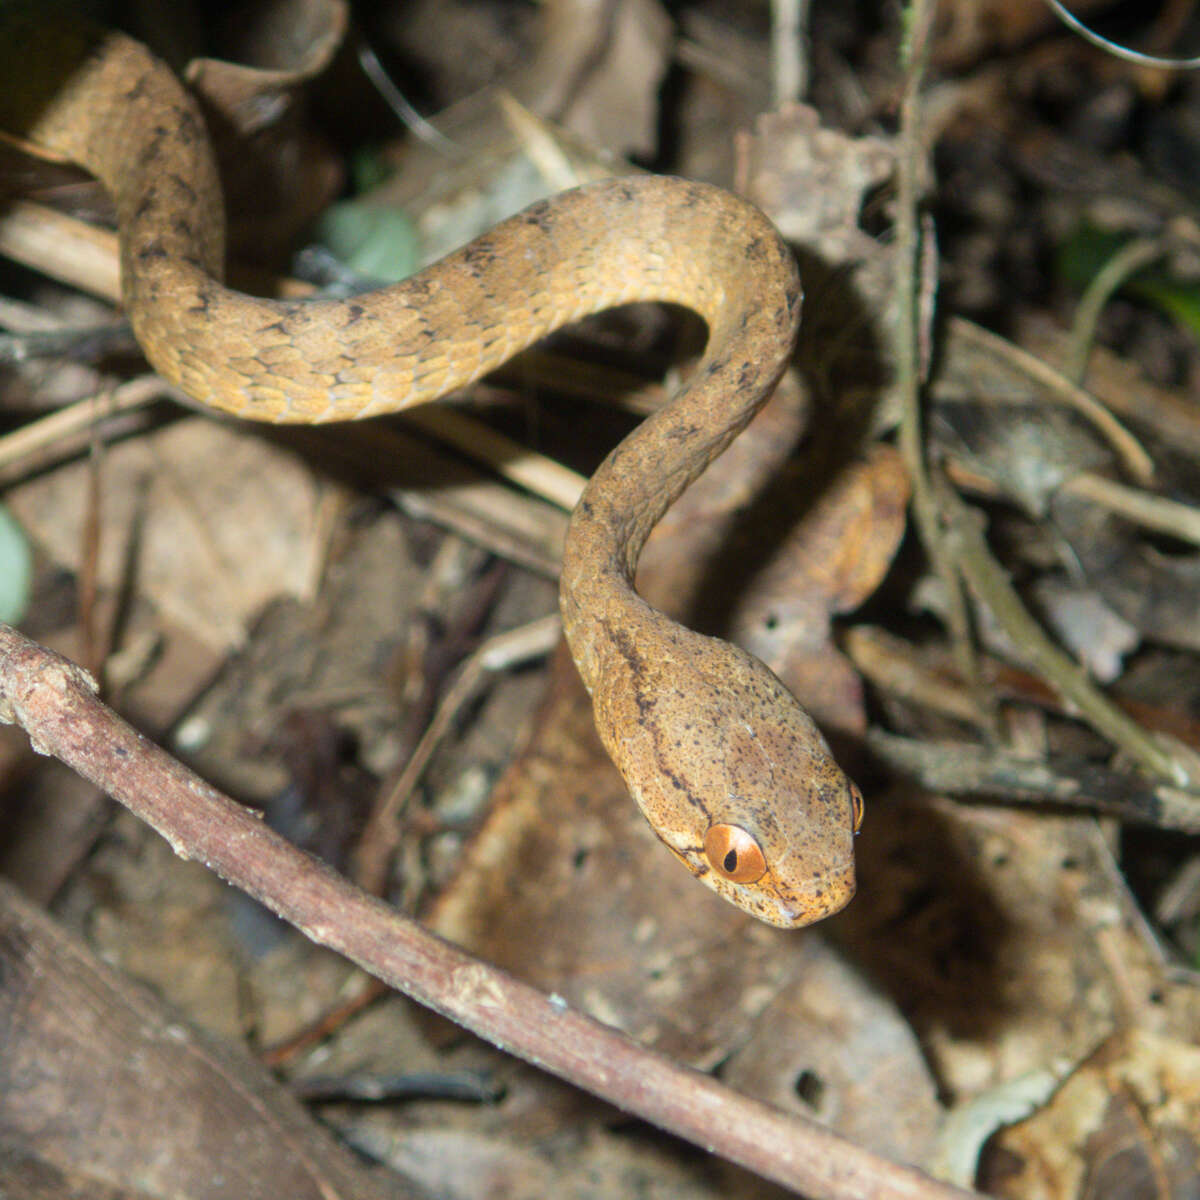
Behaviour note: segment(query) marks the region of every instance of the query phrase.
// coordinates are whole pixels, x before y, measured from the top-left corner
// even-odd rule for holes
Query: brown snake
[[[743,651],[674,623],[635,594],[632,578],[643,543],[665,510],[745,426],[771,392],[790,354],[799,321],[800,289],[792,256],[769,221],[748,204],[712,186],[659,177],[613,179],[540,202],[403,283],[355,299],[284,302],[258,299],[224,288],[224,209],[216,168],[198,108],[167,68],[130,37],[44,21],[0,18],[0,57],[9,56],[0,91],[0,128],[91,170],[114,198],[120,239],[123,299],[134,332],[153,367],[200,403],[240,417],[271,422],[315,423],[368,417],[431,401],[480,377],[547,333],[582,316],[635,300],[671,301],[700,313],[710,328],[706,355],[670,402],[627,437],[594,473],[571,519],[562,568],[561,610],[568,643],[593,701],[599,735],[653,829],[694,875],[741,908],[774,925],[794,928],[838,911],[854,893],[853,835],[861,816],[861,795],[836,764],[812,722],[770,670]]]

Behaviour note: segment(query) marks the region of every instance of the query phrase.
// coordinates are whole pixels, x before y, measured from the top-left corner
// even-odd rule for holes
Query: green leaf
[[[31,591],[33,566],[31,549],[24,531],[8,509],[0,505],[0,621],[12,624],[19,622],[27,611]]]
[[[1121,289],[1125,294],[1139,298],[1157,307],[1180,323],[1200,341],[1200,283],[1177,280],[1159,265],[1152,265],[1128,279]],[[1081,292],[1113,256],[1133,238],[1129,235],[1100,230],[1093,226],[1081,225],[1071,237],[1059,247],[1057,265],[1060,278]]]

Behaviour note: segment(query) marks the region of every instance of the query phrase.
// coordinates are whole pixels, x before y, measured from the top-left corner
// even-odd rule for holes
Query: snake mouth
[[[831,916],[842,910],[856,893],[856,877],[854,859],[850,858],[837,866],[806,876],[802,882],[774,892],[764,907],[763,917],[771,923],[786,928],[801,928]],[[777,915],[777,920],[771,915],[772,911]]]

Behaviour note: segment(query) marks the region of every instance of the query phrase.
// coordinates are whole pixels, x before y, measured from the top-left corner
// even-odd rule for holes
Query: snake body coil
[[[224,287],[224,217],[219,181],[201,115],[172,74],[139,43],[123,35],[33,20],[25,28],[0,28],[0,41],[21,60],[3,73],[0,127],[91,170],[111,192],[117,209],[124,303],[135,333],[153,367],[201,403],[245,419],[310,423],[367,417],[430,401],[471,382],[555,328],[588,314],[635,300],[671,301],[697,311],[710,327],[705,358],[671,401],[617,446],[591,479],[572,518],[563,563],[561,602],[566,638],[593,699],[600,736],[657,834],[694,874],[734,903],[773,925],[800,926],[836,910],[854,894],[853,837],[862,802],[805,713],[763,664],[726,643],[694,634],[648,606],[632,589],[636,561],[650,531],[669,505],[739,433],[771,392],[790,354],[799,320],[800,292],[793,258],[770,223],[755,208],[712,186],[659,177],[610,180],[540,202],[405,282],[356,299],[284,302],[252,298]]]

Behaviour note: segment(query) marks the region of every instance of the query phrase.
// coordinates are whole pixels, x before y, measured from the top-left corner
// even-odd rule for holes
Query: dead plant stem
[[[1150,773],[1182,787],[1189,783],[1188,769],[1134,721],[1119,711],[1102,693],[1079,664],[1057,646],[1028,611],[1002,568],[992,555],[983,532],[981,515],[968,509],[947,487],[940,506],[949,516],[947,542],[964,577],[1039,674],[1096,729]]]
[[[928,59],[935,5],[932,0],[911,0],[905,10],[904,85],[901,102],[898,164],[896,234],[897,247],[895,352],[898,388],[903,406],[898,441],[912,484],[914,517],[934,569],[944,587],[947,618],[958,668],[975,698],[986,723],[990,725],[990,702],[984,693],[972,636],[966,597],[952,557],[948,552],[925,457],[922,413],[921,318],[921,279],[922,243],[919,207],[924,151],[921,116],[921,87]]]

